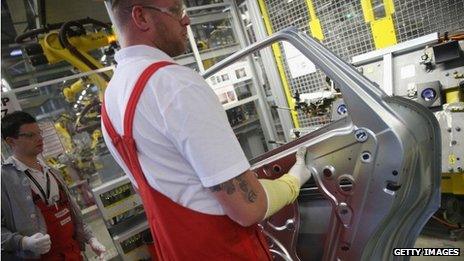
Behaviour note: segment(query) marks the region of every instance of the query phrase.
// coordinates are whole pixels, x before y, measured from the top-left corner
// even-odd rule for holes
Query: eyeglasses
[[[33,139],[42,138],[42,136],[43,132],[41,131],[39,132],[28,132],[20,133],[19,132],[18,137],[24,137],[28,139]]]
[[[138,5],[134,5],[130,7],[131,9],[136,6],[140,6],[140,7],[157,11],[163,13],[180,22],[187,16],[187,12],[184,5],[180,8],[176,7],[167,8],[163,8],[152,6]]]

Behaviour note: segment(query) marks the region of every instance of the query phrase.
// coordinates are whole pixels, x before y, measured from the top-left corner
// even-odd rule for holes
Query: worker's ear
[[[150,22],[150,17],[148,17],[149,13],[144,11],[143,7],[139,6],[134,6],[132,9],[132,14],[131,12],[133,22],[138,29],[144,32],[148,31],[149,30],[151,25]]]
[[[15,139],[11,137],[7,137],[5,140],[5,142],[11,147],[9,148],[14,148],[15,142],[16,144],[16,139]]]

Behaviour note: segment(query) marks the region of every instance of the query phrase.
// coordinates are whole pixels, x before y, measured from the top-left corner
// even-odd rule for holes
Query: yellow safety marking
[[[457,102],[464,101],[464,94],[457,88],[452,88],[454,89],[450,89],[443,91],[445,92],[446,102],[447,103],[452,103]]]
[[[361,4],[365,21],[370,24],[375,46],[377,50],[383,48],[393,45],[397,43],[396,33],[392,15],[394,12],[394,5],[393,0],[383,0],[384,7],[385,11],[385,17],[377,19],[375,18],[372,4],[372,0],[361,0]]]
[[[444,173],[442,174],[441,187],[441,192],[443,193],[447,193],[457,195],[464,195],[464,173],[460,172],[462,173]]]
[[[294,109],[295,104],[290,88],[287,78],[282,60],[283,59],[281,51],[278,43],[274,43],[272,46],[273,53],[275,58],[278,69],[282,83],[287,101],[288,104],[291,109]],[[266,28],[267,34],[270,35],[273,33],[272,25],[270,19],[264,0],[258,0],[259,5],[261,13],[263,16],[264,23]],[[299,128],[299,123],[298,114],[295,110],[290,111],[295,128]]]
[[[455,154],[450,154],[448,158],[449,162],[449,164],[453,166],[454,165],[456,164],[457,160],[457,158]]]
[[[312,0],[306,0],[306,3],[310,17],[310,19],[309,26],[311,31],[311,35],[315,38],[321,41],[325,38],[324,37],[320,22],[315,11],[315,9]]]

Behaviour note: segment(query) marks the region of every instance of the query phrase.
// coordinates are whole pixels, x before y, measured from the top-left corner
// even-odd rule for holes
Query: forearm
[[[85,223],[81,214],[76,211],[79,211],[80,213],[80,209],[74,207],[73,212],[74,212],[73,216],[74,220],[74,224],[76,225],[76,238],[79,242],[88,244],[90,243],[90,239],[94,237],[94,236],[89,226]]]
[[[286,174],[276,180],[259,179],[259,183],[260,182],[265,192],[267,199],[267,210],[264,219],[268,218],[277,212],[284,207],[294,202],[299,195],[300,187],[299,181],[296,177]]]
[[[84,222],[83,222],[80,231],[81,229],[80,233],[82,233],[82,236],[84,243],[90,244],[90,240],[95,237],[92,231],[88,225]]]
[[[306,166],[306,147],[302,146],[297,149],[296,155],[296,161],[288,173],[275,180],[267,180],[261,179],[259,180],[267,196],[267,209],[265,219],[271,216],[284,207],[294,202],[299,194],[300,188],[302,186],[310,179],[311,173]]]
[[[303,170],[298,170],[297,174],[290,172],[275,180],[257,179],[255,173],[249,170],[237,177],[213,187],[209,188],[221,204],[226,214],[233,220],[243,226],[248,226],[254,224],[263,220],[274,214],[281,209],[295,201],[300,191],[300,186],[306,182],[311,175],[303,164]],[[296,171],[293,167],[290,171]]]
[[[94,236],[89,226],[84,222],[82,214],[80,209],[76,202],[69,196],[71,210],[76,230],[76,238],[79,242],[84,243],[89,243],[90,239]]]
[[[2,251],[13,252],[22,250],[21,243],[21,241],[24,236],[19,234],[20,233],[15,233],[8,230],[6,227],[2,226],[1,231],[1,247]]]

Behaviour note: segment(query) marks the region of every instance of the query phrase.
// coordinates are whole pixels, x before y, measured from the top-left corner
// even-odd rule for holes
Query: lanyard
[[[33,178],[33,177],[29,171],[30,170],[25,170],[25,173],[28,177],[35,185],[38,189],[42,195],[44,199],[47,204],[49,203],[48,200],[50,196],[50,178],[49,173],[50,172],[46,171],[46,181],[47,193],[45,193],[43,189],[35,178]]]

